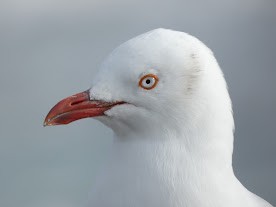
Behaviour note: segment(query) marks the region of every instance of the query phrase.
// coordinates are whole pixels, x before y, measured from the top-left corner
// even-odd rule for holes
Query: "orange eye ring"
[[[148,74],[144,76],[140,79],[139,84],[139,86],[146,90],[150,90],[156,87],[157,84],[159,80],[157,76],[153,74]]]

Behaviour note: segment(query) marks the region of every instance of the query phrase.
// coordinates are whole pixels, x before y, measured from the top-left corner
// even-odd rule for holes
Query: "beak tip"
[[[43,123],[43,127],[50,126],[54,125],[52,123],[51,124],[49,119],[47,120],[46,118]]]

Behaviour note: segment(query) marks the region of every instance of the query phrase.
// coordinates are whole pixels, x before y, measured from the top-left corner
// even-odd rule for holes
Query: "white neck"
[[[93,205],[106,207],[110,206],[121,207],[134,206],[153,207],[203,206],[223,206],[218,197],[224,202],[229,200],[229,205],[235,205],[231,199],[228,195],[239,196],[244,195],[234,191],[241,188],[241,186],[234,176],[232,168],[232,151],[224,144],[225,140],[233,140],[231,131],[228,138],[221,137],[225,132],[216,129],[216,133],[211,129],[203,134],[192,135],[196,139],[191,141],[190,137],[170,137],[170,139],[123,139],[116,136],[110,155],[110,160],[100,174],[99,179],[95,185],[91,200]],[[213,145],[212,142],[218,143],[218,138],[221,138],[221,143]],[[210,201],[210,205],[206,205],[206,200]],[[214,205],[212,200],[217,201]],[[228,194],[227,191],[233,191]],[[105,196],[108,195],[108,200]],[[233,143],[226,143],[231,145]]]

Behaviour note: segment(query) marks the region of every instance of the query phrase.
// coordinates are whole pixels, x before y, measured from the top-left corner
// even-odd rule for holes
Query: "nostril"
[[[73,106],[81,103],[82,102],[84,102],[82,100],[78,100],[78,101],[73,102],[69,105]]]

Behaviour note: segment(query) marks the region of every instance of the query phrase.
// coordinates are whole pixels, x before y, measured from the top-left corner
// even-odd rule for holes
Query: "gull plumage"
[[[165,29],[155,29],[132,39],[122,44],[109,55],[100,67],[90,89],[81,95],[82,99],[77,99],[78,95],[68,98],[76,100],[70,105],[79,108],[72,108],[60,109],[64,102],[53,108],[45,120],[45,125],[65,124],[81,118],[92,117],[96,118],[114,131],[114,141],[107,160],[100,171],[92,190],[90,201],[90,206],[113,207],[241,207],[247,206],[254,207],[271,207],[271,205],[246,189],[235,176],[232,168],[233,138],[234,125],[231,102],[223,74],[211,50],[196,38],[186,33]],[[149,74],[156,78],[150,81],[156,81],[156,86],[149,90],[140,86],[141,79]],[[84,106],[78,106],[84,99],[88,104]],[[70,112],[78,110],[78,115],[74,114],[69,118]]]

